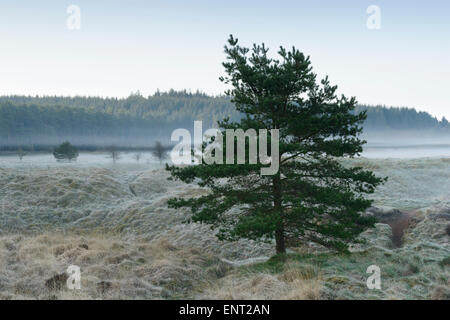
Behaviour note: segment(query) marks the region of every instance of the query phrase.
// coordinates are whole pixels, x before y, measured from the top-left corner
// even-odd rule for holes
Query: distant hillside
[[[450,129],[449,122],[444,118],[440,121],[426,112],[419,112],[411,108],[385,107],[387,106],[358,106],[355,112],[359,112],[366,110],[368,115],[364,126],[365,130],[383,130],[387,129],[398,130],[435,130],[439,131],[443,130],[445,131]]]
[[[6,96],[0,97],[0,145],[55,144],[67,139],[77,144],[103,145],[108,144],[147,146],[157,140],[169,142],[171,132],[177,128],[192,129],[194,120],[203,120],[205,128],[209,128],[218,120],[228,117],[235,120],[241,116],[225,96],[213,97],[200,93],[191,93],[171,90],[170,92],[157,92],[154,96],[144,97],[137,92],[124,99],[93,97],[50,97]],[[427,113],[405,108],[396,108],[359,106],[356,111],[366,110],[368,115],[364,128],[366,133],[396,130],[409,130],[442,133],[450,133],[450,126],[447,120],[440,121]]]
[[[239,118],[239,114],[226,97],[210,97],[200,93],[193,93],[171,91],[166,93],[158,93],[152,96],[145,98],[139,94],[134,94],[125,99],[90,97],[46,97],[6,96],[0,97],[0,145],[35,144],[55,144],[67,138],[77,144],[90,144],[103,145],[107,144],[147,146],[157,140],[168,142],[172,131],[177,128],[192,129],[194,120],[204,120],[204,128],[209,128],[219,120],[228,117],[235,119]]]

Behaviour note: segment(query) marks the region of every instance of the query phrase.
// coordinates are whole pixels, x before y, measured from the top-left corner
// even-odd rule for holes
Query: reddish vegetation
[[[394,220],[389,221],[385,222],[392,228],[392,240],[394,247],[398,248],[402,246],[403,242],[403,237],[405,230],[409,227],[411,220],[411,218],[412,214],[408,212],[404,214],[400,217]]]

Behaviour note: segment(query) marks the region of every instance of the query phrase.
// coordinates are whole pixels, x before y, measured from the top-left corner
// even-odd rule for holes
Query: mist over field
[[[209,318],[242,315],[225,312],[225,306],[267,306],[267,316],[278,319],[280,310],[303,315],[303,306],[285,303],[276,310],[266,300],[450,300],[450,137],[448,79],[450,75],[448,1],[420,2],[378,0],[377,5],[354,1],[248,1],[78,1],[72,4],[54,0],[7,2],[0,4],[0,255],[0,300],[172,300],[171,304],[146,302],[146,312],[163,311],[163,318]],[[207,300],[257,300],[253,302],[219,302],[209,310]],[[332,308],[313,306],[313,314]],[[61,315],[52,308],[48,313]]]

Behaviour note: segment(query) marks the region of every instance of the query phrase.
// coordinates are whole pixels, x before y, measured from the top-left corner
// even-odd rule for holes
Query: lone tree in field
[[[66,160],[71,161],[77,158],[79,154],[78,155],[78,151],[70,142],[66,141],[54,149],[53,156],[58,160]]]
[[[231,36],[225,49],[227,61],[223,63],[227,75],[220,79],[233,88],[225,93],[230,96],[237,109],[244,115],[240,123],[231,123],[228,118],[218,124],[222,130],[239,128],[244,130],[279,129],[279,171],[273,175],[260,175],[260,169],[268,164],[260,160],[255,164],[250,164],[246,156],[245,164],[207,164],[204,160],[198,165],[183,167],[167,166],[173,177],[188,183],[195,182],[210,190],[209,194],[189,199],[176,198],[169,201],[169,207],[190,207],[192,213],[191,221],[207,223],[217,228],[219,240],[236,240],[240,238],[267,240],[275,239],[277,253],[286,253],[286,247],[309,242],[314,242],[339,251],[347,251],[348,245],[357,241],[357,236],[375,223],[374,219],[360,214],[371,205],[371,201],[364,198],[364,194],[373,193],[376,186],[385,180],[360,167],[344,166],[338,158],[359,155],[365,141],[358,139],[366,113],[354,113],[356,98],[337,97],[336,93],[337,87],[330,85],[327,77],[318,83],[309,59],[294,47],[289,51],[280,46],[278,59],[269,58],[265,45],[254,45],[251,50],[238,45],[238,40]],[[245,141],[245,152],[249,154],[249,141]]]
[[[155,144],[155,145],[152,152],[153,156],[159,159],[160,165],[164,159],[167,158],[167,152],[163,145],[162,146],[161,142],[157,141]]]

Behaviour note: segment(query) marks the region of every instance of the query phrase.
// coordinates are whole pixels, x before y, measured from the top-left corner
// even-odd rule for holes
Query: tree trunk
[[[277,230],[275,235],[276,241],[276,253],[278,254],[282,254],[286,253],[285,239],[284,234],[284,230],[281,228]]]
[[[273,178],[274,205],[275,210],[275,214],[279,214],[280,221],[275,232],[276,250],[277,254],[282,254],[286,253],[285,238],[284,233],[282,205],[281,188],[281,184],[280,173],[278,172]]]

